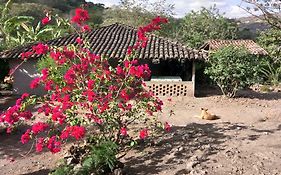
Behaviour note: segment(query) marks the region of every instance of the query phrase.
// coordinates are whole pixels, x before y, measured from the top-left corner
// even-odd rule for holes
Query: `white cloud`
[[[220,8],[220,12],[225,14],[226,17],[233,18],[248,16],[250,15],[238,6],[239,2],[242,2],[239,0],[167,0],[167,2],[175,5],[175,17],[182,17],[184,16],[192,10],[197,11],[204,7],[208,8],[214,5],[216,5],[219,10]],[[110,7],[110,6],[119,4],[120,0],[87,0],[96,3],[101,3],[105,4],[106,7]],[[150,0],[150,2],[156,1],[158,0]]]
[[[244,10],[239,7],[240,6],[232,5],[234,6],[230,6],[228,9],[226,14],[225,15],[226,17],[233,18],[242,17],[249,16],[249,14]]]
[[[226,5],[226,1],[224,0],[195,0],[197,1],[191,0],[177,0],[176,2],[171,0],[168,2],[176,4],[175,5],[176,17],[183,17],[184,15],[192,10],[197,11],[204,7],[208,8],[216,4],[216,5],[218,8],[223,7]]]
[[[121,1],[117,0],[85,0],[88,1],[95,3],[101,3],[105,5],[107,7],[109,7],[113,5],[116,5]]]

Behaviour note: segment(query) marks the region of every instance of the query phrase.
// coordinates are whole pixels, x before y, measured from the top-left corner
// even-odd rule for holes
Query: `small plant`
[[[224,95],[230,97],[234,97],[239,89],[245,88],[250,86],[255,83],[259,80],[258,74],[260,66],[260,59],[252,55],[244,48],[238,48],[233,46],[229,46],[221,49],[211,54],[208,62],[209,66],[205,69],[205,73],[210,76],[210,77],[220,88],[223,94]]]
[[[260,71],[265,80],[266,83],[274,86],[280,85],[279,84],[281,77],[281,63],[279,61],[275,63],[271,63],[268,61],[267,61],[264,66],[260,69]]]

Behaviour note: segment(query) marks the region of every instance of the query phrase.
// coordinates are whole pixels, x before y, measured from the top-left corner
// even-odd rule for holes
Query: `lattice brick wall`
[[[193,96],[193,83],[191,82],[146,82],[148,89],[153,92],[156,96]]]

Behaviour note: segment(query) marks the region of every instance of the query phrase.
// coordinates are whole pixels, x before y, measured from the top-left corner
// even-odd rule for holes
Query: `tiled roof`
[[[117,23],[111,25],[92,30],[86,33],[85,37],[86,37],[87,42],[88,40],[93,51],[93,53],[107,56],[111,58],[124,58],[126,54],[128,46],[131,46],[135,44],[137,37],[137,29],[133,27]],[[153,34],[148,34],[149,40],[146,48],[143,48],[138,51],[138,59],[151,59],[156,60],[165,59],[204,59],[204,55],[203,53],[193,49],[185,47],[185,46],[177,42],[173,42],[165,38],[159,37]],[[0,53],[0,58],[4,59],[19,58],[22,52],[31,51],[32,47],[35,43],[25,46],[16,48],[11,50],[5,51]],[[75,33],[64,37],[59,38],[44,42],[52,46],[65,46],[71,44],[76,44],[75,40],[79,35]],[[38,55],[33,55],[34,58],[39,57]]]
[[[252,40],[209,40],[209,41],[204,44],[204,45],[199,48],[201,49],[211,51],[215,51],[221,48],[232,45],[235,46],[240,47],[244,47],[249,50],[250,53],[258,55],[266,55],[268,54],[265,49],[264,49]]]

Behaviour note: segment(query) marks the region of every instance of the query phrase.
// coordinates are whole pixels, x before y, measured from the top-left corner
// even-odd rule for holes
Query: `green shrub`
[[[118,161],[116,156],[118,153],[118,145],[115,143],[111,141],[103,141],[103,142],[95,144],[96,145],[89,145],[82,147],[81,146],[73,147],[72,148],[70,152],[72,156],[72,160],[71,161],[67,163],[67,161],[64,162],[53,172],[49,175],[81,175],[96,174],[98,175],[103,174],[107,174],[111,172],[116,168]]]
[[[220,88],[222,92],[225,96],[232,97],[236,95],[237,90],[245,88],[250,86],[255,83],[259,81],[260,77],[258,76],[259,70],[261,66],[261,59],[255,56],[250,54],[245,48],[238,48],[233,46],[229,46],[221,49],[215,52],[210,54],[207,68],[205,69],[205,73],[210,76],[210,77]]]

